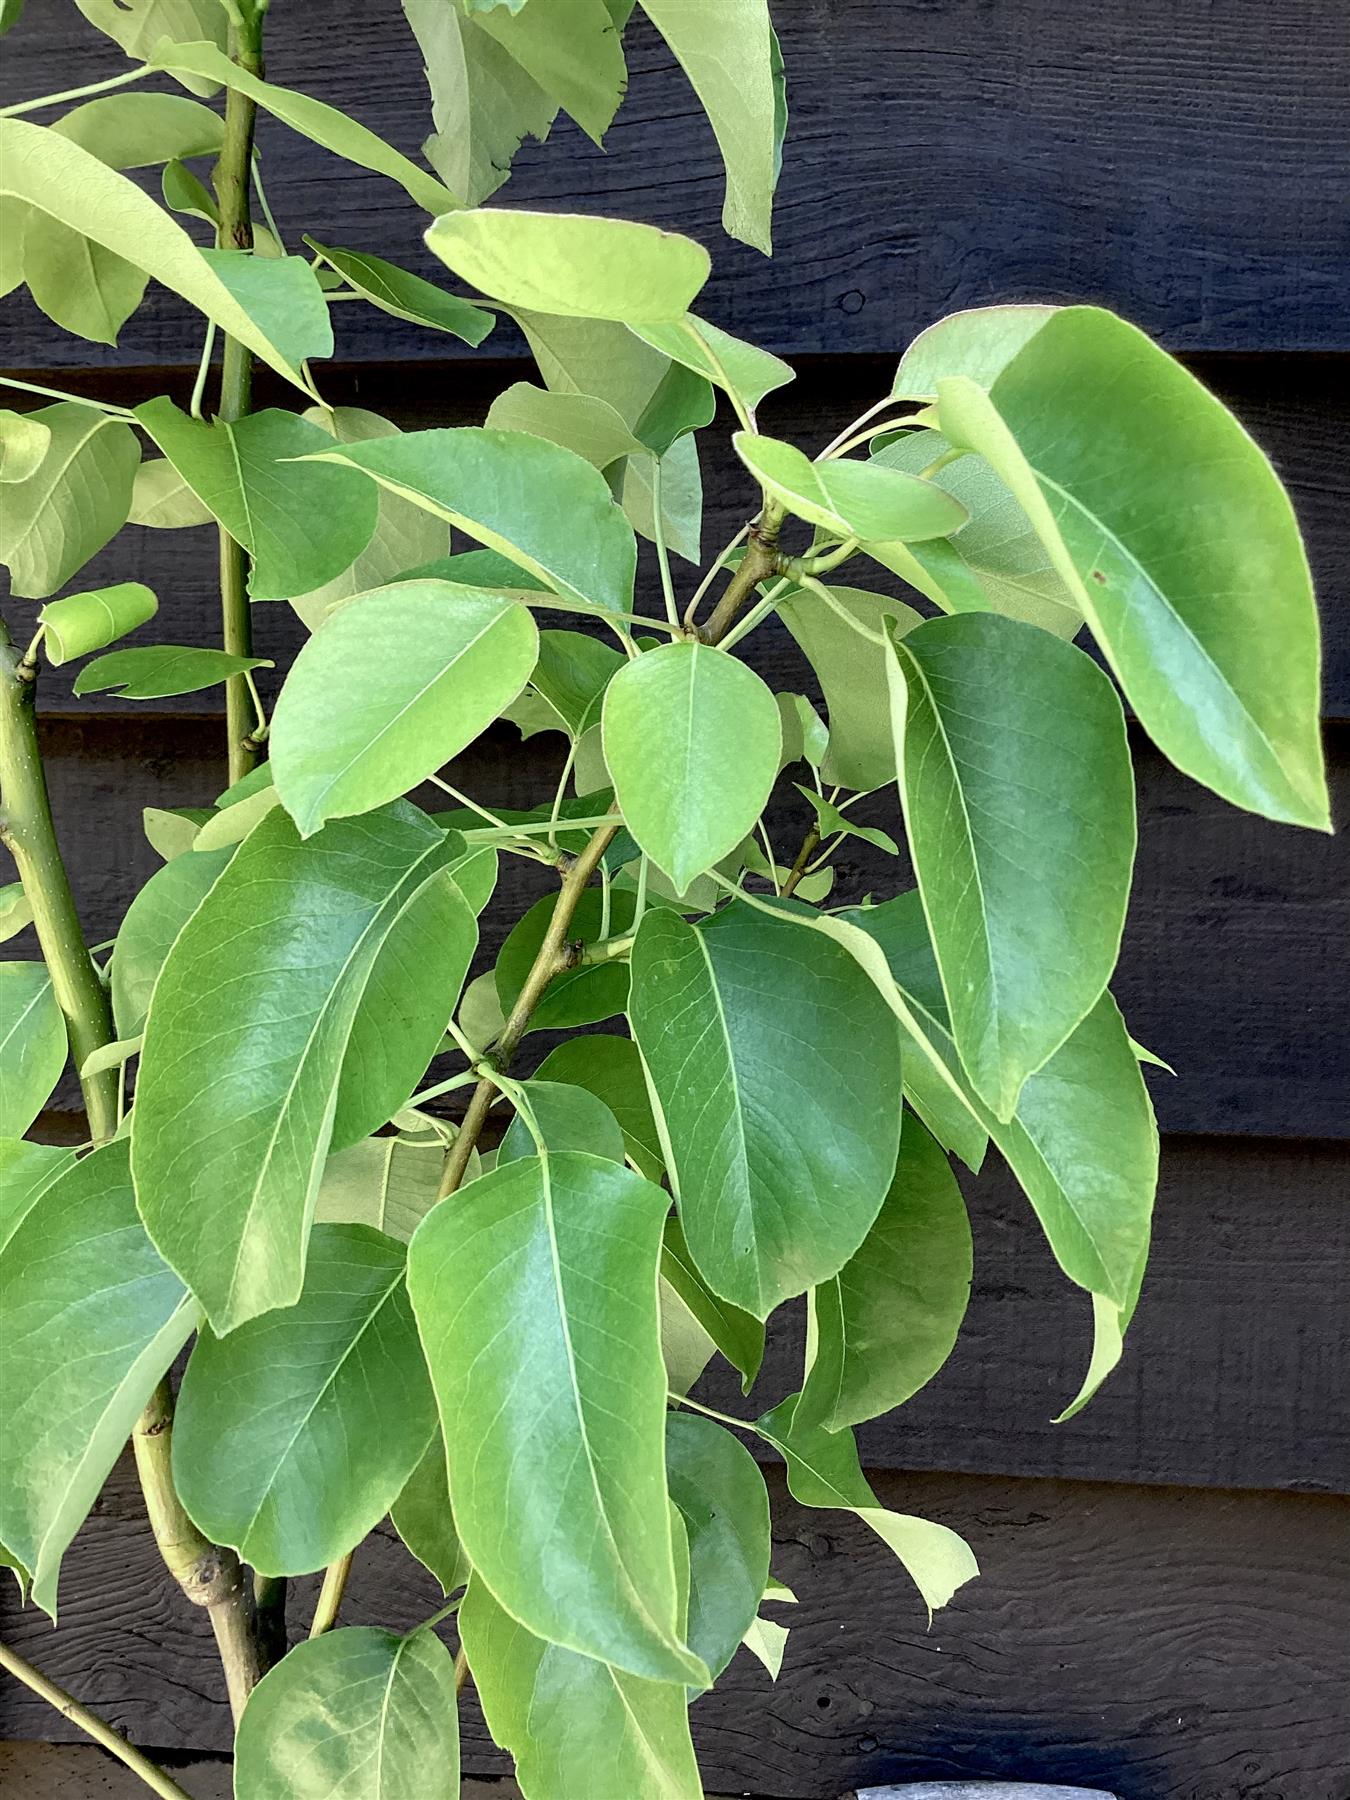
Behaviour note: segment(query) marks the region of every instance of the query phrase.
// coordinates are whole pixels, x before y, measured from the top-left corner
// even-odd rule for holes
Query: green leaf
[[[890,393],[894,399],[934,400],[938,396],[940,379],[965,375],[987,389],[1017,353],[1042,329],[1058,310],[1052,306],[1017,304],[964,310],[950,315],[918,334],[903,355]]]
[[[773,693],[747,665],[714,648],[691,641],[664,645],[637,658],[618,672],[606,691],[603,708],[603,750],[626,825],[642,849],[668,874],[677,891],[683,892],[696,876],[725,857],[752,830],[769,797],[780,764],[781,724]],[[734,757],[726,753],[731,741],[737,746]]]
[[[475,1570],[527,1628],[557,1643],[659,1681],[707,1685],[706,1668],[679,1641],[674,1560],[664,1470],[665,1377],[658,1332],[656,1274],[666,1197],[646,1180],[597,1157],[571,1152],[514,1162],[483,1176],[423,1221],[409,1251],[409,1285],[443,1422],[458,1529]]]
[[[399,583],[359,597],[332,614],[300,650],[276,704],[270,735],[270,758],[278,793],[305,837],[314,834],[328,819],[368,811],[412,788],[472,742],[522,689],[535,663],[538,635],[529,610],[489,591],[424,581]]]
[[[629,454],[645,456],[648,452],[609,403],[588,395],[556,394],[528,383],[515,383],[494,399],[487,418],[488,427],[528,433],[562,445],[600,470]]]
[[[476,14],[474,24],[502,47],[550,99],[557,102],[598,145],[609,126],[626,89],[627,71],[619,35],[604,0],[549,0],[545,9],[526,7],[515,13],[494,9]]]
[[[304,360],[331,357],[334,344],[329,308],[311,265],[301,256],[268,257],[241,250],[203,249],[201,254],[245,310],[268,335],[288,361],[299,367]]]
[[[494,315],[432,283],[377,256],[368,253],[324,246],[308,235],[303,240],[371,304],[394,317],[447,332],[476,348],[492,330],[496,322]]]
[[[246,95],[263,109],[295,131],[348,161],[397,181],[418,206],[435,215],[461,203],[445,187],[369,129],[337,109],[304,94],[267,82],[238,65],[215,46],[201,42],[178,45],[160,44],[147,59],[149,67],[206,79]]]
[[[618,1122],[605,1104],[585,1088],[536,1078],[520,1085],[535,1123],[549,1152],[579,1151],[621,1164],[625,1161],[625,1144]],[[497,1156],[497,1167],[537,1154],[534,1138],[519,1110],[503,1137]]]
[[[138,1219],[127,1164],[127,1145],[119,1140],[72,1164],[33,1204],[0,1255],[0,1300],[6,1324],[0,1342],[6,1421],[0,1467],[0,1539],[32,1574],[33,1598],[54,1620],[61,1558],[93,1505],[145,1404],[193,1329],[197,1314],[181,1283],[158,1257]]]
[[[755,409],[767,393],[795,379],[795,371],[781,359],[691,314],[676,324],[632,327],[642,340],[713,384],[736,396],[747,409]]]
[[[1177,766],[1234,803],[1278,820],[1330,829],[1319,730],[1317,621],[1307,564],[1292,507],[1270,463],[1218,400],[1133,326],[1097,308],[1059,310],[1007,365],[987,393],[964,376],[940,383],[940,422],[949,438],[984,455],[1025,509],[1144,727]]]
[[[192,841],[191,848],[198,853],[238,844],[266,813],[280,805],[280,798],[274,786],[269,782],[239,800],[237,804],[222,809],[204,820]],[[270,774],[270,762],[266,767]]]
[[[506,181],[513,159],[525,136],[546,139],[559,106],[498,42],[446,0],[403,0],[404,10],[421,51],[432,96],[433,134],[422,145],[423,154],[451,190],[472,206],[478,206]]]
[[[248,589],[253,600],[280,599],[308,592],[340,574],[369,543],[377,522],[377,495],[347,469],[321,467],[314,455],[333,441],[318,426],[280,409],[265,409],[233,423],[192,419],[162,396],[138,407],[138,420],[204,504],[252,558]]]
[[[755,1617],[769,1574],[770,1540],[769,1500],[762,1474],[751,1455],[730,1433],[708,1418],[674,1410],[667,1417],[667,1468],[671,1497],[683,1516],[689,1540],[690,1584],[688,1639],[691,1649],[703,1658],[715,1680],[726,1668]]]
[[[766,490],[795,515],[842,539],[855,538],[865,545],[947,536],[966,522],[966,510],[946,492],[932,483],[873,462],[842,460],[814,462],[790,443],[742,431],[732,438],[737,454]]]
[[[143,828],[147,841],[166,862],[174,859],[192,848],[203,824],[215,816],[213,808],[181,808],[175,809],[143,808],[142,813]]]
[[[196,174],[182,162],[166,163],[161,176],[161,192],[166,206],[172,211],[196,218],[217,228],[219,224],[219,208],[214,195]],[[255,251],[260,243],[260,229],[255,223],[254,230]]]
[[[578,632],[547,630],[539,634],[538,660],[531,676],[531,686],[556,715],[560,727],[575,739],[599,720],[600,700],[608,684],[627,659],[607,644]]]
[[[358,1005],[380,950],[406,908],[453,855],[453,845],[415,809],[401,802],[301,841],[287,813],[276,807],[257,824],[178,936],[155,986],[141,1059],[132,1137],[138,1204],[153,1239],[199,1297],[215,1330],[222,1334],[271,1309],[295,1304],[302,1285],[309,1217],[330,1140],[338,1082]],[[276,934],[283,933],[287,956],[276,956]]]
[[[726,5],[723,0],[642,0],[643,8],[684,69],[706,113],[718,141],[726,171],[726,194],[721,221],[727,233],[770,255],[772,203],[779,168],[781,137],[777,128],[778,98],[772,56],[772,33],[767,0],[743,0],[739,5]]]
[[[447,1597],[469,1580],[471,1568],[455,1529],[449,1493],[444,1440],[438,1424],[426,1451],[390,1511],[390,1518],[407,1550],[433,1574]]]
[[[42,961],[0,962],[0,1136],[21,1138],[40,1113],[62,1074],[67,1055],[66,1025],[46,965]]]
[[[605,1034],[590,1034],[565,1041],[550,1052],[536,1071],[535,1081],[565,1083],[585,1089],[602,1101],[622,1130],[626,1154],[645,1177],[659,1184],[663,1170],[662,1153],[643,1074],[640,1056],[631,1039]]]
[[[777,611],[817,674],[829,717],[828,751],[820,765],[823,780],[862,792],[885,785],[895,777],[896,753],[890,724],[886,650],[874,640],[888,617],[903,630],[921,623],[921,614],[886,596],[850,587],[829,587],[838,610],[833,610],[810,590],[791,589],[778,604]],[[840,612],[855,620],[862,630],[852,629]]]
[[[61,401],[27,416],[51,434],[41,463],[24,479],[7,484],[0,519],[0,559],[10,570],[12,592],[19,598],[45,598],[60,589],[116,534],[126,520],[140,451],[131,427],[85,406]]]
[[[369,1137],[329,1156],[316,1198],[315,1223],[366,1224],[405,1244],[436,1200],[444,1161],[443,1145],[413,1143],[397,1136]]]
[[[153,699],[200,691],[222,683],[245,670],[274,666],[269,659],[239,656],[222,651],[177,645],[157,645],[113,652],[95,659],[79,672],[72,691],[77,695],[118,689],[120,699]]]
[[[839,834],[855,837],[893,856],[899,855],[899,848],[894,839],[879,829],[862,826],[816,791],[796,782],[795,787],[809,802],[816,816],[817,826],[823,839]]]
[[[51,129],[81,147],[113,169],[124,170],[203,156],[219,156],[224,140],[224,121],[218,112],[184,96],[143,91],[127,91],[100,96],[72,109],[53,123]]]
[[[140,304],[148,281],[147,271],[46,212],[30,206],[25,220],[22,255],[24,276],[36,305],[64,330],[96,343],[115,344],[122,326]]]
[[[833,1432],[882,1415],[903,1404],[935,1375],[951,1353],[966,1310],[972,1274],[972,1242],[963,1198],[944,1154],[916,1118],[905,1117],[895,1177],[875,1223],[858,1251],[833,1280],[815,1288],[812,1298],[814,1349],[796,1416]]]
[[[173,464],[166,459],[152,459],[141,464],[136,471],[128,522],[154,529],[175,529],[213,523],[213,515],[188,485]]]
[[[75,1160],[75,1150],[62,1146],[55,1146],[14,1138],[0,1138],[0,1252],[4,1248],[36,1201]]]
[[[947,1604],[957,1590],[979,1572],[973,1553],[956,1533],[939,1524],[881,1508],[860,1469],[856,1447],[851,1431],[833,1433],[795,1419],[800,1397],[794,1394],[758,1421],[757,1430],[785,1457],[789,1490],[801,1504],[825,1509],[850,1511],[877,1533],[905,1566],[928,1607],[929,1614]]]
[[[21,882],[7,884],[0,888],[0,942],[8,941],[32,922],[33,910]]]
[[[741,1373],[743,1392],[749,1392],[762,1364],[765,1346],[765,1330],[762,1321],[713,1293],[702,1278],[690,1254],[678,1213],[672,1211],[666,1220],[661,1267],[663,1277],[709,1339],[711,1346],[718,1351]]]
[[[1133,777],[1121,705],[1109,680],[1085,654],[1039,630],[992,614],[967,614],[923,623],[895,644],[891,672],[900,792],[911,850],[961,1060],[977,1092],[1000,1118],[1010,1118],[1024,1080],[1047,1060],[1097,1001],[1116,963],[1129,892],[1135,844]]]
[[[600,1022],[624,1011],[630,986],[628,964],[616,959],[592,965],[568,968],[553,978],[529,1021],[528,1030],[560,1030]],[[554,909],[554,898],[546,895],[526,912],[509,934],[498,957],[495,973],[498,996],[504,1013],[509,1014],[543,941]],[[602,893],[594,888],[583,891],[569,927],[569,940],[586,946],[601,940],[604,909]],[[612,891],[607,931],[602,935],[615,936],[631,930],[635,911],[635,895],[616,888]]]
[[[703,1790],[690,1737],[686,1691],[682,1685],[646,1680],[537,1637],[507,1614],[476,1575],[460,1610],[459,1622],[477,1693],[494,1740],[511,1752],[524,1800],[564,1800],[567,1795],[595,1795],[597,1779],[605,1781],[609,1793],[651,1800],[702,1800]]]
[[[111,991],[115,1024],[120,1038],[134,1037],[143,1030],[155,982],[177,936],[211,888],[232,855],[231,848],[177,855],[154,873],[134,897],[118,931],[111,960]]]
[[[50,601],[37,615],[45,630],[44,647],[48,659],[54,666],[76,659],[128,635],[155,615],[158,603],[154,592],[140,583],[128,582]]]
[[[20,20],[25,0],[0,0],[0,36],[6,33]],[[21,1590],[24,1585],[21,1580]],[[8,1566],[17,1566],[12,1563]]]
[[[0,408],[0,482],[7,484],[24,481],[39,468],[52,440],[50,427],[34,416]]]
[[[507,307],[638,325],[672,323],[682,318],[711,272],[708,253],[691,239],[631,221],[576,215],[483,208],[437,218],[425,236],[430,249],[460,276]]]
[[[405,1248],[378,1232],[361,1225],[319,1225],[313,1230],[302,1292],[294,1305],[251,1320],[221,1339],[204,1327],[192,1354],[178,1395],[173,1436],[173,1473],[178,1492],[193,1522],[214,1542],[229,1545],[264,1575],[293,1575],[319,1569],[354,1548],[387,1512],[421,1459],[434,1430],[434,1408],[404,1282]]]
[[[0,119],[0,192],[11,194],[126,260],[186,300],[291,382],[305,389],[305,380],[232,293],[188,234],[128,177],[106,167],[98,158],[51,130],[20,119]],[[225,57],[213,52],[228,71],[234,68]]]
[[[228,14],[220,0],[75,0],[81,14],[120,46],[131,60],[144,61],[164,39],[181,40],[211,39],[223,49],[227,38]],[[215,82],[187,82],[194,92],[214,93]]]
[[[447,560],[450,536],[447,524],[423,508],[387,489],[378,489],[378,515],[373,537],[348,567],[322,586],[304,594],[290,595],[291,604],[306,627],[314,631],[338,602],[406,578],[409,572],[439,558]],[[355,407],[314,407],[303,416],[343,444],[400,435],[398,428],[375,412]]]
[[[636,562],[636,543],[601,474],[570,451],[526,434],[471,427],[413,432],[329,450],[313,458],[364,470],[378,483],[456,525],[563,596],[614,611],[630,611]]]
[[[661,531],[669,550],[695,565],[700,561],[703,505],[702,479],[697,442],[691,433],[677,438],[659,459],[661,471]],[[657,457],[631,457],[625,467],[620,498],[625,513],[636,531],[653,542],[657,535],[654,480]]]
[[[901,1113],[899,1047],[892,1017],[866,976],[840,947],[809,938],[789,916],[773,917],[738,903],[694,927],[664,908],[646,912],[633,950],[630,1022],[645,1063],[686,1239],[699,1271],[711,1290],[762,1320],[779,1302],[833,1276],[859,1248],[881,1207],[895,1168]]]
[[[235,1791],[250,1800],[428,1800],[457,1800],[460,1793],[458,1707],[453,1661],[443,1644],[426,1628],[402,1637],[370,1626],[334,1630],[297,1645],[254,1689],[237,1730]]]

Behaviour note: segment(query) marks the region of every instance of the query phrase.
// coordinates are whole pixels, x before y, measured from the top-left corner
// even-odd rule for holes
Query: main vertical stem
[[[65,1018],[71,1051],[77,1069],[114,1037],[109,999],[85,943],[67,873],[58,847],[37,737],[35,710],[36,667],[19,655],[4,626],[0,624],[0,835],[14,856],[58,1003]],[[91,1135],[97,1143],[111,1138],[117,1127],[118,1073],[113,1068],[81,1081]]]
[[[213,178],[219,208],[218,247],[229,250],[250,251],[253,245],[250,188],[256,107],[251,97],[232,89],[227,94],[223,146]],[[247,585],[247,557],[244,548],[221,526],[219,530],[219,579],[222,613],[222,640],[225,651],[240,656],[252,655],[252,627]],[[226,682],[226,711],[230,783],[239,780],[255,766],[259,747],[253,735],[254,713],[249,687],[241,675]],[[218,418],[232,424],[251,411],[252,355],[237,339],[224,338]],[[245,0],[239,9],[240,23],[230,26],[230,56],[239,66],[261,77],[263,8],[254,0]]]

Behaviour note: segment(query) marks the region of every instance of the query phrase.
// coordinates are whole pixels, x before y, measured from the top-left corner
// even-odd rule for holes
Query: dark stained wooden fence
[[[864,1458],[886,1503],[944,1520],[971,1538],[985,1572],[926,1632],[918,1600],[882,1546],[843,1519],[796,1509],[775,1480],[775,1569],[802,1599],[777,1687],[746,1657],[693,1715],[708,1789],[817,1799],[890,1778],[999,1774],[1107,1786],[1127,1800],[1340,1800],[1350,1797],[1350,1326],[1350,1063],[1345,1034],[1350,886],[1338,843],[1242,815],[1172,771],[1136,729],[1141,855],[1118,989],[1135,1033],[1180,1070],[1153,1083],[1164,1139],[1155,1256],[1125,1363],[1087,1412],[1065,1427],[1048,1423],[1078,1382],[1088,1339],[1087,1305],[1057,1275],[1025,1205],[1000,1169],[967,1184],[976,1234],[977,1284],[966,1332],[947,1370],[901,1413],[862,1432]],[[884,390],[892,359],[914,331],[952,307],[1018,298],[1102,300],[1154,331],[1236,409],[1282,468],[1308,536],[1327,631],[1323,714],[1342,822],[1350,738],[1350,30],[1342,7],[1317,0],[778,0],[793,115],[771,263],[720,237],[717,154],[662,46],[635,24],[630,95],[603,156],[568,126],[521,155],[507,201],[626,213],[693,232],[715,249],[709,317],[794,359],[801,379],[763,408],[766,429],[813,443]],[[146,1543],[131,1477],[120,1470],[70,1556],[59,1635],[3,1598],[3,1632],[148,1746],[208,1749],[229,1740],[208,1634],[175,1600]],[[59,822],[91,933],[107,937],[155,860],[138,829],[142,806],[200,803],[221,780],[215,695],[142,709],[64,697],[51,682],[43,722]],[[393,0],[276,0],[270,72],[350,108],[412,153],[425,122],[418,63]],[[361,307],[343,307],[328,395],[372,405],[406,424],[478,422],[499,386],[526,373],[521,344],[499,335],[480,356]],[[60,335],[22,301],[5,304],[0,363],[33,379],[131,398],[190,385],[199,329],[161,294],[105,356]],[[434,274],[398,194],[268,124],[262,140],[284,227],[387,253]],[[90,571],[145,579],[159,591],[164,638],[207,642],[214,632],[209,536],[132,532]],[[116,59],[64,0],[35,0],[7,46],[6,88],[16,94],[69,87],[111,71]],[[553,768],[552,751],[503,727],[462,758],[455,778],[490,802],[535,800]],[[351,1617],[410,1623],[435,1601],[380,1534],[359,1561]],[[715,454],[705,470],[709,548],[742,522],[750,497],[735,463]],[[765,628],[750,655],[782,687],[806,678],[787,636]],[[11,1692],[2,1717],[6,1736],[62,1736],[61,1721]],[[864,853],[839,859],[843,894],[895,883],[895,868]],[[285,658],[299,639],[285,607],[258,613],[263,651]],[[763,1394],[788,1392],[797,1351],[789,1330],[772,1346]],[[489,1774],[505,1766],[471,1718],[467,1766]],[[790,793],[779,802],[785,842],[796,818]],[[73,1130],[68,1092],[49,1129]]]

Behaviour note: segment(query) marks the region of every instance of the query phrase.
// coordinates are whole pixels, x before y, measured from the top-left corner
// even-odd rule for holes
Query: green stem
[[[218,247],[249,252],[253,246],[250,187],[256,105],[250,97],[232,88],[227,94],[223,146],[213,178],[219,208]],[[232,655],[252,656],[252,627],[247,585],[248,564],[245,550],[222,526],[219,530],[219,572],[223,648]],[[253,705],[247,682],[241,674],[226,681],[226,714],[230,784],[248,774],[257,762],[257,744],[253,734]],[[227,335],[224,339],[218,418],[232,424],[251,410],[252,354],[240,341]],[[239,66],[256,75],[262,76],[262,12],[245,6],[230,30],[230,56]]]
[[[88,1710],[9,1647],[0,1644],[0,1666],[21,1682],[125,1765],[149,1788],[165,1800],[192,1800],[190,1796],[161,1769],[121,1737],[111,1726]]]
[[[349,1552],[326,1568],[309,1634],[311,1638],[319,1637],[334,1628],[337,1622],[354,1558],[354,1552]]]
[[[0,110],[0,118],[14,117],[110,91],[145,79],[154,72],[147,67],[141,66],[101,81],[28,100]]]
[[[109,998],[85,943],[66,869],[58,846],[38,743],[35,712],[36,667],[17,652],[6,628],[0,624],[0,789],[3,793],[0,835],[14,856],[58,1004],[65,1018],[72,1057],[78,1071],[92,1054],[114,1040]],[[81,1081],[91,1136],[96,1143],[111,1138],[117,1127],[118,1070],[112,1067]]]
[[[114,417],[123,418],[134,422],[135,416],[131,409],[9,376],[0,376],[0,386],[34,394],[55,401],[86,406]]]

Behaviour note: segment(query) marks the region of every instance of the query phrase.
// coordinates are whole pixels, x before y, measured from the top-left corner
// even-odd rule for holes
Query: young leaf
[[[315,453],[312,460],[346,464],[365,471],[378,483],[456,525],[560,595],[618,612],[630,610],[636,561],[635,539],[600,473],[571,452],[526,434],[473,428],[453,428],[414,432]]]
[[[213,523],[213,516],[209,508],[204,505],[171,462],[161,458],[143,462],[136,471],[128,522],[154,529],[176,529]]]
[[[779,169],[781,136],[777,128],[778,100],[772,54],[772,31],[767,0],[743,0],[741,5],[725,5],[722,0],[642,0],[643,8],[684,69],[706,113],[718,141],[726,171],[726,194],[721,221],[727,233],[770,255],[772,202]]]
[[[251,557],[250,594],[253,600],[280,599],[308,592],[343,572],[369,543],[377,522],[377,496],[348,469],[321,467],[313,455],[331,445],[329,435],[310,422],[280,409],[265,409],[233,423],[194,420],[161,396],[137,408],[138,420],[195,493]]]
[[[644,1679],[537,1637],[498,1604],[476,1574],[460,1610],[459,1623],[474,1682],[493,1738],[513,1755],[516,1775],[526,1800],[561,1800],[570,1795],[595,1795],[597,1779],[609,1784],[608,1792],[650,1800],[702,1800],[703,1792],[690,1736],[687,1693],[682,1685]]]
[[[536,1078],[523,1084],[523,1091],[548,1152],[581,1151],[622,1165],[625,1159],[624,1139],[614,1116],[605,1104],[584,1088]],[[523,1115],[518,1111],[503,1138],[497,1154],[497,1167],[537,1154],[537,1147]]]
[[[288,127],[346,160],[396,181],[423,210],[437,215],[461,203],[449,190],[369,129],[337,109],[304,94],[267,82],[234,62],[218,48],[207,43],[159,44],[147,59],[148,66],[183,76],[199,77],[243,93]]]
[[[1309,572],[1291,504],[1268,460],[1217,399],[1135,327],[1097,308],[1058,310],[1004,368],[988,392],[963,375],[940,383],[940,424],[952,441],[983,453],[1023,506],[1142,723],[1176,765],[1233,803],[1276,819],[1328,830],[1329,816],[1320,748],[1317,625]]]
[[[72,690],[77,696],[116,689],[118,699],[155,699],[200,691],[219,684],[245,670],[274,666],[269,659],[240,656],[214,649],[175,645],[156,645],[112,652],[94,659],[78,673]]]
[[[0,1343],[6,1416],[0,1465],[0,1540],[32,1575],[33,1598],[55,1621],[59,1564],[127,1441],[132,1425],[196,1324],[196,1311],[178,1279],[158,1257],[136,1215],[124,1141],[117,1141],[72,1164],[38,1197],[0,1254],[0,1299],[6,1324]]]
[[[938,397],[940,379],[965,375],[987,389],[1012,359],[1054,315],[1056,307],[1041,305],[1015,304],[964,310],[947,316],[921,332],[904,353],[891,389],[892,398],[933,401]]]
[[[972,1274],[972,1242],[964,1201],[945,1156],[915,1117],[905,1117],[895,1177],[875,1223],[858,1251],[833,1280],[816,1287],[812,1297],[815,1349],[796,1411],[799,1421],[818,1423],[831,1433],[879,1416],[903,1404],[935,1375],[951,1353],[966,1310]]]
[[[625,1151],[640,1173],[658,1184],[663,1171],[662,1154],[638,1051],[631,1039],[605,1034],[589,1034],[565,1041],[549,1053],[536,1072],[535,1081],[566,1083],[585,1089],[598,1098],[618,1122],[624,1137]]]
[[[773,693],[748,666],[716,649],[692,641],[665,645],[628,663],[611,681],[602,706],[604,754],[626,825],[642,849],[668,874],[677,891],[684,892],[695,877],[725,857],[753,828],[768,799],[779,768],[781,724]],[[731,741],[737,746],[733,757],[726,752]]]
[[[707,1685],[706,1668],[681,1644],[663,1449],[665,1379],[658,1334],[656,1272],[666,1197],[644,1179],[597,1157],[568,1152],[523,1160],[485,1174],[422,1223],[409,1250],[409,1285],[443,1422],[457,1526],[475,1570],[526,1627],[554,1642],[656,1681]]]
[[[307,235],[304,241],[370,303],[394,317],[449,333],[476,348],[495,326],[495,315],[373,254],[325,246]]]
[[[59,1080],[67,1058],[67,1029],[46,965],[42,961],[0,962],[0,1136],[19,1138],[30,1128]]]
[[[667,1417],[667,1467],[671,1498],[683,1516],[689,1542],[690,1572],[688,1639],[691,1649],[703,1658],[715,1680],[726,1668],[756,1615],[769,1573],[770,1541],[769,1501],[762,1474],[747,1450],[725,1429],[706,1417],[672,1410]]]
[[[876,463],[841,460],[814,462],[790,443],[741,431],[732,438],[737,454],[764,487],[795,515],[841,538],[856,538],[865,545],[947,536],[966,522],[966,510],[939,486]]]
[[[886,650],[875,640],[889,618],[896,622],[896,630],[905,631],[922,622],[920,613],[886,596],[850,587],[829,587],[838,610],[830,608],[812,591],[793,588],[779,601],[777,611],[817,674],[829,717],[828,751],[820,765],[823,780],[864,793],[886,784],[895,777],[896,753],[890,724]],[[841,612],[856,621],[861,630],[852,629]]]
[[[443,262],[485,294],[512,308],[638,325],[672,323],[682,318],[708,277],[711,265],[707,252],[691,239],[636,222],[579,215],[482,208],[437,218],[426,234],[428,246]]]
[[[879,829],[862,826],[814,790],[796,782],[796,788],[810,804],[816,816],[817,826],[822,838],[829,838],[839,834],[856,837],[891,856],[899,855],[899,848],[894,839]]]
[[[259,1572],[288,1576],[318,1569],[354,1548],[386,1513],[422,1457],[435,1427],[434,1405],[404,1284],[405,1248],[362,1225],[318,1225],[313,1232],[302,1291],[295,1305],[254,1319],[221,1339],[205,1328],[193,1351],[179,1392],[173,1434],[173,1472],[179,1495],[193,1520],[213,1542],[231,1545]]]
[[[128,582],[50,601],[37,616],[45,629],[44,646],[47,659],[56,666],[98,650],[137,629],[156,613],[158,602],[153,592],[140,583]]]
[[[736,396],[747,409],[754,410],[767,393],[795,379],[793,368],[775,356],[691,314],[675,324],[631,327],[642,340],[713,384]]]
[[[617,959],[566,969],[555,976],[529,1020],[529,1030],[560,1030],[603,1021],[623,1012],[629,993],[629,971],[626,962]],[[546,934],[555,901],[547,895],[528,910],[511,931],[498,958],[495,973],[498,996],[504,1013],[510,1012]],[[582,894],[569,929],[569,940],[587,946],[600,940],[604,909],[602,893],[591,888]],[[622,935],[632,929],[636,902],[632,893],[616,889],[611,894],[607,935]]]
[[[86,406],[63,402],[36,410],[28,419],[50,432],[44,456],[27,477],[7,484],[0,516],[0,562],[9,567],[13,595],[26,598],[46,598],[63,586],[119,531],[127,518],[139,453],[138,441],[129,426]]]
[[[945,1526],[880,1507],[860,1468],[856,1446],[851,1431],[831,1432],[796,1419],[800,1396],[792,1395],[758,1421],[757,1429],[785,1458],[789,1491],[803,1505],[851,1512],[876,1532],[904,1565],[926,1603],[929,1613],[947,1604],[957,1590],[980,1571],[965,1541]]]
[[[787,915],[776,918],[737,903],[696,927],[665,908],[646,912],[633,950],[630,1019],[647,1071],[684,1232],[698,1269],[712,1291],[762,1320],[782,1301],[836,1274],[861,1245],[885,1197],[895,1167],[900,1125],[900,1057],[894,1023],[866,976],[840,947],[813,940]]]
[[[961,1060],[976,1090],[999,1118],[1011,1117],[1022,1083],[1053,1054],[1102,993],[1115,965],[1128,898],[1135,843],[1133,777],[1121,706],[1111,683],[1086,655],[1042,631],[992,614],[966,614],[922,624],[895,644],[890,665],[900,791],[910,846]]]
[[[453,857],[453,845],[413,807],[400,803],[351,821],[335,822],[316,838],[301,842],[287,813],[274,807],[253,830],[176,940],[153,991],[133,1117],[133,1167],[142,1217],[165,1258],[184,1275],[220,1335],[273,1308],[294,1305],[302,1288],[309,1217],[331,1135],[337,1087],[357,1007],[380,949],[408,905]],[[287,956],[275,956],[277,933],[284,933]]]
[[[402,1637],[370,1626],[334,1630],[299,1644],[265,1676],[251,1695],[237,1732],[235,1790],[248,1800],[366,1800],[457,1800],[460,1793],[458,1703],[452,1658],[442,1643],[426,1628]]]

